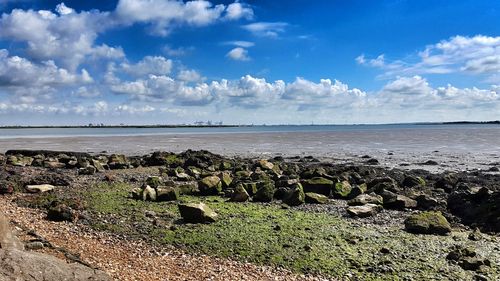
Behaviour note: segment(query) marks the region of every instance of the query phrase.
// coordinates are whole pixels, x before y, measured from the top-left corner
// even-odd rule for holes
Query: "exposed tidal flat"
[[[106,153],[86,153],[22,150],[8,150],[1,158],[0,187],[3,212],[19,230],[21,239],[30,250],[35,242],[42,243],[32,251],[49,252],[60,251],[61,245],[78,262],[101,269],[118,280],[196,280],[209,278],[225,280],[498,280],[500,272],[499,228],[500,176],[493,170],[434,172],[422,169],[412,170],[387,167],[371,156],[363,155],[355,162],[336,162],[311,156],[237,157],[190,150],[181,153],[157,152],[137,156]],[[128,251],[133,254],[117,257],[105,252]],[[172,257],[178,262],[165,267],[165,257]],[[102,251],[95,250],[91,243],[102,246]],[[146,263],[142,257],[152,258],[151,263]],[[422,166],[437,166],[433,161]],[[88,247],[79,247],[79,243],[88,243]],[[183,260],[188,266],[180,265]]]

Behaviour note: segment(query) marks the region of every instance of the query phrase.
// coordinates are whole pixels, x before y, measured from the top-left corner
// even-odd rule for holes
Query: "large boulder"
[[[332,190],[334,186],[334,182],[331,180],[327,179],[323,177],[315,177],[313,178],[301,181],[302,186],[303,184],[304,192],[312,192],[320,194],[327,196],[331,196]]]
[[[47,280],[56,281],[65,281],[69,280],[80,281],[107,281],[112,279],[107,274],[99,270],[96,270],[77,263],[73,263],[69,264],[55,257],[46,254],[24,251],[21,242],[13,235],[8,226],[8,224],[4,216],[0,214],[0,280],[14,280],[37,281],[43,281]]]
[[[428,211],[409,216],[405,221],[405,230],[411,233],[422,234],[432,234],[445,235],[451,232],[451,227],[449,223],[443,215],[439,212]]]
[[[315,204],[326,204],[328,201],[328,197],[324,195],[316,193],[311,192],[307,192],[306,194],[305,192],[305,201],[306,203]]]
[[[219,194],[222,190],[222,182],[220,178],[216,176],[206,176],[208,177],[204,177],[200,182],[199,180],[199,189],[201,194],[204,195],[215,195]]]
[[[185,222],[190,223],[211,223],[216,221],[217,215],[210,207],[203,203],[186,203],[184,204],[179,204],[178,207],[181,215]]]
[[[297,206],[303,204],[305,201],[305,196],[302,185],[300,183],[296,183],[289,192],[288,194],[283,200],[284,203],[290,206]]]

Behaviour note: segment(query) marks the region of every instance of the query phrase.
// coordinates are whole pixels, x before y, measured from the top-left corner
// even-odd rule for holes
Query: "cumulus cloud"
[[[177,79],[187,82],[199,82],[205,79],[200,75],[200,73],[195,70],[181,70],[177,75]]]
[[[246,49],[240,47],[236,47],[228,52],[226,55],[229,58],[233,60],[240,61],[249,61],[250,59],[248,52]]]
[[[116,8],[116,15],[123,21],[130,24],[141,22],[151,24],[153,33],[164,36],[169,34],[172,28],[176,25],[184,25],[203,26],[211,24],[223,18],[230,20],[237,20],[241,18],[251,18],[253,15],[253,10],[249,7],[238,2],[233,3],[228,6],[221,4],[215,5],[208,1],[200,0],[187,2],[171,0],[120,0]]]
[[[279,37],[279,34],[283,33],[288,25],[287,23],[283,22],[254,22],[256,23],[252,23],[245,25],[241,26],[244,27],[242,28],[249,31],[255,35],[259,36],[275,38]]]
[[[140,61],[135,64],[123,63],[120,65],[123,71],[126,73],[136,77],[142,77],[150,75],[168,75],[172,70],[173,63],[172,60],[166,58],[161,56],[146,56]]]
[[[4,39],[21,42],[26,44],[26,49],[31,58],[41,60],[53,60],[71,71],[75,70],[86,57],[91,56],[108,57],[106,56],[116,57],[118,51],[110,47],[104,45],[95,47],[94,43],[98,34],[114,25],[113,21],[111,20],[108,12],[90,11],[84,11],[77,13],[63,4],[59,4],[56,9],[56,13],[46,10],[38,10],[40,11],[15,9],[9,13],[4,13],[0,18],[0,39]]]
[[[162,51],[168,55],[168,56],[177,57],[184,56],[188,54],[194,50],[195,49],[193,46],[187,47],[178,47],[176,48],[169,45],[165,45],[162,49],[164,50]]]
[[[236,20],[242,18],[249,19],[247,20],[253,19],[254,15],[253,9],[248,6],[248,5],[237,2],[230,4],[227,6],[225,18],[231,20]]]
[[[368,59],[363,55],[357,56],[356,63],[360,64],[383,69],[385,72],[383,76],[387,78],[399,75],[445,74],[452,73],[474,74],[488,77],[488,81],[494,81],[500,70],[500,36],[494,37],[479,35],[472,37],[456,36],[432,45],[428,46],[409,61],[397,60],[387,62],[383,54],[374,59]]]

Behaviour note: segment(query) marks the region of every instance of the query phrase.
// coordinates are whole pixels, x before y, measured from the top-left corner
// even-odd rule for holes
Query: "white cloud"
[[[193,46],[187,47],[181,47],[175,48],[169,45],[165,45],[163,48],[163,53],[164,51],[167,55],[172,56],[178,57],[179,56],[184,56],[188,54],[194,50],[194,48]]]
[[[248,55],[248,51],[245,49],[240,47],[236,47],[228,52],[226,55],[228,57],[233,60],[240,61],[249,61],[250,59],[250,57]]]
[[[407,60],[409,61],[396,60],[391,62],[387,62],[383,54],[375,59],[367,59],[363,54],[355,59],[357,63],[383,69],[386,73],[382,76],[388,78],[400,75],[443,74],[456,73],[481,75],[486,77],[487,81],[497,81],[496,77],[500,71],[500,36],[494,37],[478,35],[472,37],[456,36],[433,45],[428,46],[415,57]]]
[[[257,22],[241,26],[245,29],[249,31],[255,35],[260,36],[275,38],[279,37],[279,34],[283,33],[288,25],[287,23],[283,22]]]
[[[204,78],[195,70],[181,70],[177,75],[177,79],[187,82],[199,82],[203,80]]]
[[[225,45],[231,45],[239,47],[247,48],[255,46],[255,44],[254,42],[246,41],[227,41],[222,43]]]
[[[161,56],[146,56],[140,61],[135,64],[123,63],[120,65],[123,71],[133,76],[138,77],[144,77],[150,75],[168,75],[172,70],[173,63],[172,60],[166,58]]]
[[[98,33],[103,31],[114,25],[107,12],[92,11],[88,12],[84,11],[77,13],[63,4],[61,4],[56,7],[57,13],[45,10],[38,11],[14,9],[10,14],[4,13],[0,19],[0,39],[6,39],[25,43],[27,52],[31,58],[41,60],[54,60],[55,62],[72,71],[76,70],[86,57],[91,55],[98,56],[102,54],[102,49],[108,47],[103,45],[98,50],[94,44]]]
[[[116,9],[116,15],[124,22],[131,24],[138,22],[148,23],[152,25],[152,30],[155,34],[164,36],[169,34],[172,28],[176,25],[181,25],[183,24],[197,26],[205,26],[213,23],[220,19],[237,20],[241,18],[247,18],[254,13],[252,9],[237,2],[229,5],[227,8],[224,4],[213,5],[211,2],[202,0],[184,2],[172,0],[120,0]]]
[[[225,18],[231,20],[236,20],[242,18],[249,19],[247,20],[253,19],[254,15],[253,11],[248,5],[237,2],[234,3],[230,4],[229,4],[226,10],[226,13]]]

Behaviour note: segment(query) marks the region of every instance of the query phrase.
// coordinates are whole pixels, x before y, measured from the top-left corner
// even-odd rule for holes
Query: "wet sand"
[[[139,155],[158,150],[180,152],[189,149],[197,150],[202,149],[228,156],[257,157],[290,156],[304,156],[309,155],[322,159],[329,159],[337,162],[366,161],[359,156],[368,155],[379,160],[381,165],[406,169],[423,168],[429,171],[487,169],[500,164],[500,128],[487,128],[481,129],[471,128],[460,130],[427,127],[421,130],[409,129],[393,129],[311,132],[285,132],[177,134],[133,136],[88,136],[33,138],[0,138],[0,153],[10,149],[41,149],[75,151],[98,153],[104,151],[108,153],[122,153],[130,155]],[[420,165],[429,160],[437,161],[440,165]]]

